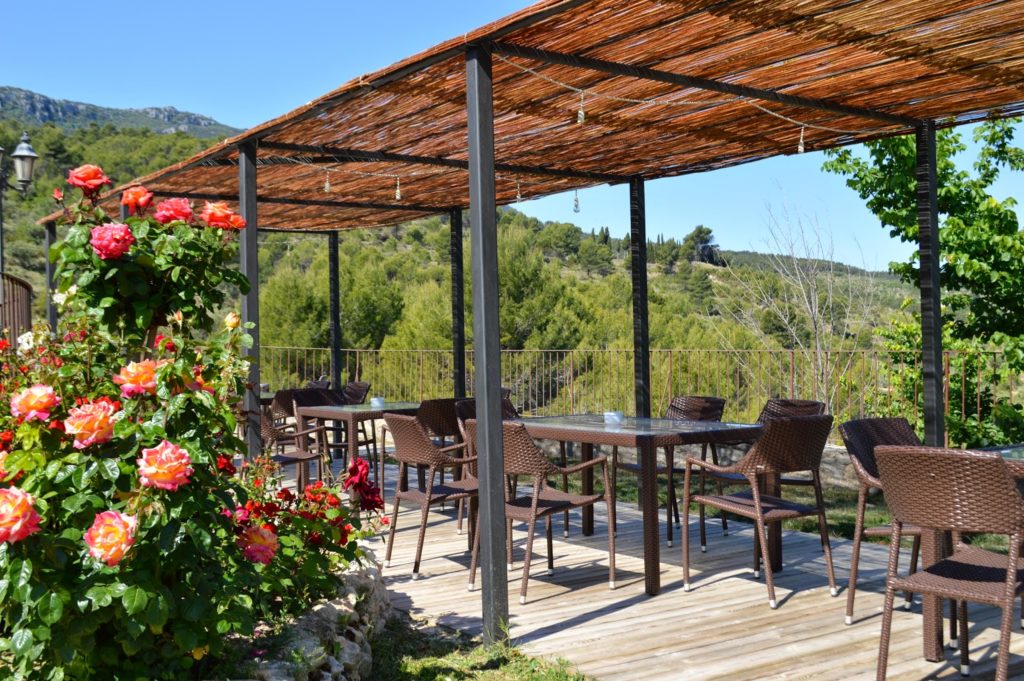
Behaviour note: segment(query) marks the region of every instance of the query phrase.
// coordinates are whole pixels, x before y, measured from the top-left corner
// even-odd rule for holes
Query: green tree
[[[603,276],[611,272],[613,268],[613,256],[610,246],[592,238],[581,241],[576,258],[578,264],[588,275],[595,274]]]
[[[1015,120],[985,122],[974,130],[974,140],[982,146],[971,171],[957,166],[955,155],[966,150],[960,130],[951,128],[937,131],[938,204],[940,224],[942,302],[952,326],[952,337],[1003,346],[1009,359],[1019,368],[1024,366],[1024,237],[1014,210],[1016,202],[1012,197],[999,202],[988,191],[1003,169],[1024,170],[1024,151],[1013,145]],[[866,143],[867,158],[858,157],[849,149],[831,151],[824,170],[847,176],[846,184],[855,190],[893,236],[912,243],[918,242],[914,138],[905,135]],[[916,251],[907,262],[890,264],[890,269],[906,282],[919,285],[919,259]]]

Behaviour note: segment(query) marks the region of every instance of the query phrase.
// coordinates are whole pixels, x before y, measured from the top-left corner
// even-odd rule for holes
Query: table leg
[[[358,438],[357,431],[359,420],[355,418],[355,414],[353,414],[351,418],[347,420],[348,458],[346,462],[350,464],[358,455]]]
[[[658,521],[656,449],[650,440],[642,440],[638,445],[638,457],[640,465],[640,493],[643,497],[642,504],[645,586],[646,594],[655,595],[660,592],[660,546]],[[684,532],[689,530],[682,528]]]
[[[591,536],[594,532],[594,512],[593,505],[587,505],[582,508],[582,534],[585,536]],[[593,468],[587,468],[582,471],[582,494],[585,495],[593,494],[594,484]],[[587,443],[582,443],[581,450],[581,461],[585,462],[593,459],[593,444]]]
[[[942,601],[939,597],[924,595],[922,599],[922,619],[923,653],[926,660],[935,662],[944,660],[943,643],[943,628]],[[922,570],[939,561],[942,557],[943,536],[941,532],[922,530],[920,553],[921,568]]]

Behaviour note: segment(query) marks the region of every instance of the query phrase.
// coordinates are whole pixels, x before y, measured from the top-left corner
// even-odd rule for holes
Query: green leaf
[[[14,632],[10,640],[10,649],[17,655],[25,655],[34,643],[34,637],[31,631],[26,629],[21,629]]]
[[[105,586],[96,585],[87,590],[85,596],[92,602],[95,609],[105,607],[111,604],[112,600],[112,596],[109,588]]]
[[[182,614],[185,619],[189,621],[199,621],[203,616],[207,609],[207,602],[199,597],[194,596],[187,599],[182,606]]]
[[[149,595],[143,588],[136,586],[132,586],[127,589],[122,597],[122,603],[128,615],[134,615],[144,610],[149,600]]]
[[[99,462],[99,469],[102,476],[110,482],[115,482],[118,478],[120,474],[120,469],[116,461],[112,459],[104,459]]]
[[[31,579],[33,572],[33,566],[32,561],[28,558],[20,560],[20,564],[16,559],[11,562],[11,566],[15,574],[15,586],[20,587],[28,584]]]
[[[49,592],[42,597],[37,605],[40,619],[47,624],[54,624],[60,619],[63,613],[63,601],[57,593]]]

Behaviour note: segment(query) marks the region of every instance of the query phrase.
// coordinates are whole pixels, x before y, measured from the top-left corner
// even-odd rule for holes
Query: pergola
[[[258,361],[257,229],[320,231],[330,234],[332,278],[337,276],[337,230],[391,225],[428,214],[451,215],[453,329],[457,393],[464,387],[462,260],[462,210],[469,207],[479,430],[481,520],[484,528],[503,528],[503,512],[496,225],[496,205],[603,183],[629,184],[637,413],[650,415],[644,187],[645,180],[702,172],[778,155],[836,147],[899,134],[916,134],[925,433],[928,445],[944,442],[935,133],[937,127],[1024,114],[1024,0],[543,0],[530,7],[377,72],[359,78],[287,114],[221,143],[185,161],[137,180],[158,195],[238,202],[249,225],[242,237],[242,268],[255,286],[244,302],[243,319],[257,323],[252,357]],[[495,640],[508,613],[502,533],[485,531],[482,551],[485,636]],[[332,286],[333,347],[339,338],[337,286]],[[258,448],[258,428],[250,428],[250,448]],[[658,592],[657,574],[647,580],[648,593]],[[249,412],[257,415],[256,394],[247,396]],[[46,219],[48,239],[54,239],[53,215]],[[643,484],[655,484],[652,460]],[[104,199],[115,206],[121,187]],[[258,364],[253,363],[252,383],[258,383]]]

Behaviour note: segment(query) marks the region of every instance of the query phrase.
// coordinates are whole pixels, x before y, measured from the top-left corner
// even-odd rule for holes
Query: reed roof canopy
[[[1024,114],[1024,0],[543,0],[523,10],[374,73],[360,77],[295,110],[216,145],[185,161],[136,180],[160,195],[237,201],[239,144],[256,142],[260,229],[333,230],[387,225],[468,206],[465,49],[483,43],[493,51],[496,179],[498,205],[633,177],[652,179],[706,171],[774,156],[830,148],[913,131],[925,119],[944,126]],[[115,207],[120,187],[106,196],[106,206]]]

